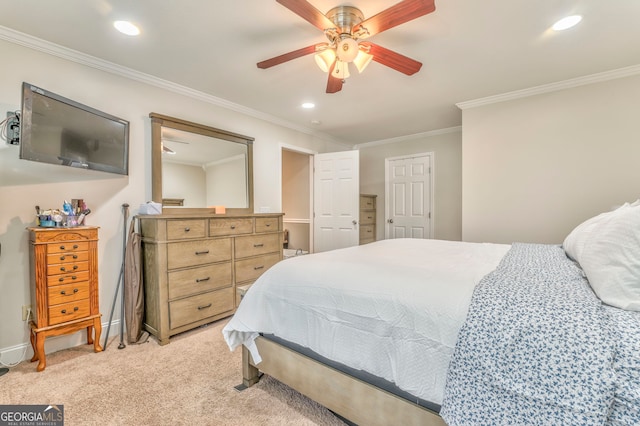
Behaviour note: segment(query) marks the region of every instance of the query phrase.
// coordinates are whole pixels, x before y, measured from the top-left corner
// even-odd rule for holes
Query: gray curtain
[[[144,290],[142,278],[141,249],[141,235],[135,231],[136,218],[134,217],[130,225],[125,254],[124,283],[124,293],[125,315],[127,338],[130,344],[137,343],[141,338],[143,331],[144,307]]]

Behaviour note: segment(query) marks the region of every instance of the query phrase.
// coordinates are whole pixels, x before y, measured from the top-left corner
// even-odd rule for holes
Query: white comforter
[[[467,243],[417,239],[392,239],[360,246],[292,258],[278,263],[262,275],[246,294],[236,313],[224,329],[223,334],[231,350],[243,344],[250,350],[257,364],[261,359],[253,340],[261,333],[269,333],[308,348],[325,357],[353,368],[363,370],[394,383],[401,389],[419,398],[438,404],[442,403],[447,370],[460,328],[465,320],[474,288],[481,278],[495,268],[510,246],[499,244]]]

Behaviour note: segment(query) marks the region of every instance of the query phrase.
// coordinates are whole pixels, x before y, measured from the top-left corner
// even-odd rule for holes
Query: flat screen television
[[[66,98],[25,82],[22,86],[22,108],[20,120],[20,158],[28,160],[126,175],[128,175],[129,122]]]

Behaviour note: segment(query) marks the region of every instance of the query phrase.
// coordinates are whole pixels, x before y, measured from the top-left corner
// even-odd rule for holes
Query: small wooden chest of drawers
[[[31,299],[33,314],[31,325],[31,340],[34,356],[31,361],[40,361],[36,370],[41,371],[46,367],[44,344],[46,337],[70,333],[83,329],[87,329],[87,342],[94,345],[94,351],[99,353],[102,349],[99,343],[101,327],[98,298],[98,279],[97,256],[98,228],[84,226],[72,228],[29,228],[31,271]]]
[[[141,224],[145,297],[145,328],[158,339],[160,344],[168,343],[171,336],[233,314],[239,301],[236,289],[239,285],[250,284],[269,268],[282,259],[282,214],[264,214],[229,216],[172,215],[138,215]]]
[[[365,244],[376,241],[376,195],[364,194],[360,194],[360,231],[359,240],[360,244]]]

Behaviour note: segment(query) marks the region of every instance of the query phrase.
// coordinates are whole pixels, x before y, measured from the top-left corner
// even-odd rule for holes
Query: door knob
[[[388,219],[388,223],[391,223],[389,224],[393,223],[393,219]]]
[[[357,221],[355,220],[353,220],[352,223],[354,226],[357,225]]]

